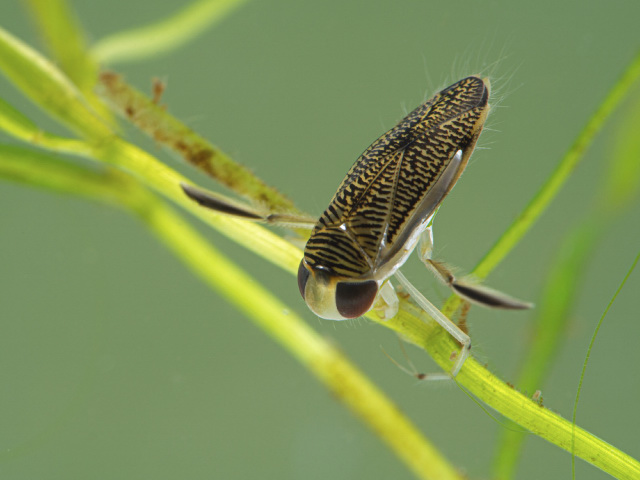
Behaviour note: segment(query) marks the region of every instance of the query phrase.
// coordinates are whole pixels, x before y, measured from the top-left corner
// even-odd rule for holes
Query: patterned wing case
[[[304,258],[309,267],[324,270],[329,274],[351,279],[366,277],[380,265],[391,258],[410,234],[432,215],[453,186],[466,166],[488,113],[489,83],[485,80],[473,75],[457,82],[439,93],[405,117],[400,123],[369,146],[350,169],[328,207],[319,219],[305,248]],[[460,164],[452,178],[436,196],[427,196],[459,151],[461,155]]]

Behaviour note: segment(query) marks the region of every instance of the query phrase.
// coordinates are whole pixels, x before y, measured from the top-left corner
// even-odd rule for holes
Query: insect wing
[[[305,259],[309,254],[317,262],[339,270],[339,263],[318,260],[325,253],[335,260],[341,256],[354,258],[353,250],[357,250],[362,259],[352,263],[350,272],[339,272],[350,277],[363,276],[395,257],[409,237],[432,215],[464,170],[488,113],[489,84],[486,80],[473,76],[459,81],[441,92],[406,116],[399,124],[372,144],[355,163],[346,176],[330,204],[318,221],[305,252]],[[325,241],[314,243],[314,235],[322,236],[325,231],[340,228],[342,240],[332,245]],[[348,251],[344,245],[353,242]],[[454,162],[453,171],[447,169]]]

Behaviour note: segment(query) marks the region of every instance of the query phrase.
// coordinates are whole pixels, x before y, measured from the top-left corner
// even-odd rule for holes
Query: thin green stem
[[[577,408],[586,370],[592,349],[594,345],[596,338],[606,316],[617,297],[635,268],[640,258],[640,250],[633,261],[633,262],[600,318],[590,341],[580,377],[572,414],[572,441],[571,445],[572,461],[572,478],[575,478],[575,464],[576,424]]]
[[[91,156],[91,147],[84,141],[72,138],[63,137],[43,131],[34,123],[28,118],[9,104],[0,97],[0,128],[9,134],[23,141],[39,147],[59,152],[62,152],[87,157]]]
[[[83,94],[55,65],[29,46],[0,27],[0,70],[18,88],[37,105],[54,118],[75,132],[85,137],[104,139],[112,134],[110,127],[104,119],[97,113]]]
[[[537,314],[533,322],[532,333],[524,362],[516,383],[518,390],[529,395],[541,388],[542,383],[564,339],[567,326],[582,276],[581,272],[586,266],[589,258],[605,230],[605,224],[596,220],[584,222],[574,229],[566,239],[557,256],[551,263],[552,269],[544,288]],[[493,468],[493,478],[497,480],[512,479],[517,466],[521,449],[526,433],[514,428],[507,428],[502,430],[496,449]],[[537,401],[541,405],[543,401],[541,396]]]
[[[237,8],[243,4],[245,0],[200,0],[191,3],[183,9],[167,18],[149,25],[113,34],[99,41],[92,49],[93,56],[102,63],[111,64],[137,61],[166,53],[179,48],[199,35],[206,29],[216,24]]]
[[[587,149],[605,122],[627,94],[640,75],[640,50],[626,70],[591,117],[549,178],[513,223],[498,240],[474,269],[473,274],[479,278],[485,278],[514,247],[548,207],[559,191],[566,182]]]
[[[640,190],[640,162],[640,140],[636,134],[640,120],[640,102],[626,102],[627,110],[620,120],[615,142],[606,156],[600,187],[593,197],[593,205],[583,220],[576,225],[566,237],[557,255],[550,264],[551,268],[533,324],[532,332],[523,365],[516,384],[520,391],[531,393],[541,388],[551,364],[566,337],[565,333],[585,270],[600,240],[614,223],[633,204]],[[512,478],[516,468],[525,434],[515,429],[503,429],[494,458],[494,478],[501,480]]]
[[[190,164],[202,171],[226,187],[256,202],[270,212],[284,212],[299,213],[292,201],[254,175],[250,170],[234,161],[220,149],[168,113],[166,109],[129,85],[118,75],[111,72],[104,72],[99,76],[98,93],[108,102],[112,108],[157,142],[166,146],[174,151]]]
[[[495,376],[473,358],[468,358],[456,379],[458,383],[481,401],[496,411],[533,433],[566,450],[571,452],[572,434],[572,423],[528,398]],[[448,335],[416,307],[402,299],[399,314],[386,322],[386,326],[400,333],[404,338],[426,350],[435,361],[445,370],[450,370],[453,364],[452,353],[459,351],[459,345]],[[576,426],[575,454],[579,457],[617,478],[630,480],[640,478],[640,462],[584,430]]]
[[[94,157],[108,164],[120,167],[132,173],[147,186],[185,208],[224,235],[274,264],[295,274],[302,255],[301,251],[283,238],[255,223],[237,219],[227,215],[214,213],[202,208],[186,197],[179,184],[189,180],[184,177],[143,150],[114,136],[109,142],[94,144],[93,153]]]
[[[620,78],[591,117],[551,175],[525,208],[511,225],[501,236],[473,270],[472,274],[479,279],[484,279],[506,256],[519,242],[548,207],[582,158],[587,149],[608,118],[620,103],[640,76],[640,50]],[[442,310],[445,315],[450,316],[460,307],[461,299],[453,294],[444,304]]]
[[[316,333],[300,318],[245,272],[229,260],[206,241],[184,220],[156,196],[152,194],[133,178],[114,169],[102,174],[63,162],[57,158],[17,147],[0,146],[0,176],[25,183],[121,205],[137,214],[158,238],[162,240],[184,263],[214,289],[218,291],[277,341],[313,373],[336,396],[358,415],[414,472],[419,478],[462,480],[461,476],[425,438],[386,396],[374,385],[336,348]]]
[[[96,63],[87,52],[85,37],[72,9],[65,0],[28,0],[27,3],[43,37],[45,44],[59,64],[61,69],[86,96],[93,88],[97,74],[98,68]]]

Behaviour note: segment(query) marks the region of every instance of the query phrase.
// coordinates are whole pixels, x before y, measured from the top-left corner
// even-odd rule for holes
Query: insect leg
[[[397,314],[399,307],[399,300],[391,282],[387,280],[382,286],[379,291],[379,298],[381,298],[384,304],[383,307],[383,319],[385,320],[389,319],[393,317]]]
[[[421,381],[431,381],[436,380],[440,381],[445,380],[451,380],[450,376],[442,372],[430,374],[419,372],[409,357],[403,345],[403,341],[399,336],[400,348],[409,366],[408,368],[402,365],[392,357],[381,347],[382,351],[393,364],[405,373]]]
[[[422,309],[427,313],[450,334],[463,346],[458,356],[456,362],[450,373],[452,377],[456,376],[469,355],[471,344],[471,338],[466,334],[453,322],[448,318],[419,292],[406,278],[399,270],[395,272],[395,276],[407,292]]]
[[[317,221],[308,217],[293,215],[276,213],[264,214],[250,206],[239,203],[225,196],[204,190],[182,182],[180,185],[185,194],[192,200],[204,207],[217,212],[256,221],[285,226],[291,228],[301,228],[312,229]]]
[[[530,303],[524,302],[483,285],[466,282],[457,279],[453,273],[444,263],[435,261],[431,259],[433,248],[433,237],[431,223],[421,236],[419,245],[420,257],[423,263],[434,273],[436,277],[452,289],[457,295],[470,302],[488,307],[517,310],[528,309],[534,306]]]

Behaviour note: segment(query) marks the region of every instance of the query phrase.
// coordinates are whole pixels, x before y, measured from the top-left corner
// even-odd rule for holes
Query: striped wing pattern
[[[375,268],[378,262],[403,233],[417,212],[425,219],[432,214],[453,185],[464,168],[470,152],[464,154],[464,162],[454,180],[437,203],[429,207],[429,211],[418,211],[422,200],[459,150],[472,149],[482,128],[488,104],[488,87],[481,78],[473,76],[463,79],[444,90],[406,116],[398,125],[374,142],[358,159],[347,174],[330,204],[318,221],[305,248],[305,260],[311,268],[321,267],[343,277],[354,278],[365,276]]]

